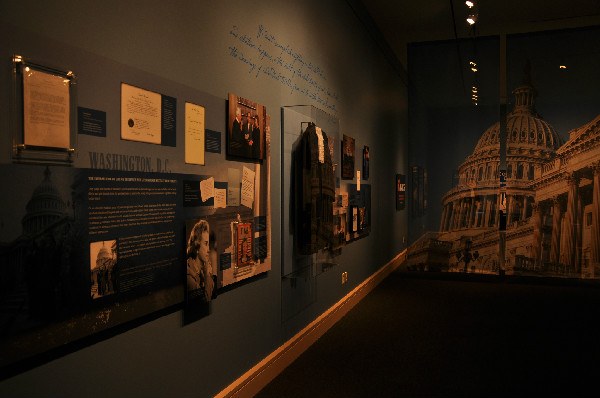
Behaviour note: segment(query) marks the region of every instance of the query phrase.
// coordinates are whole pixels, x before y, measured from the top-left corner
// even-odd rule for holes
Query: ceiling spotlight
[[[464,3],[466,4],[468,8],[472,8],[474,5],[475,4],[471,1],[468,0]]]
[[[470,25],[474,25],[476,22],[476,16],[472,14],[468,16],[467,19],[466,19],[469,24]]]

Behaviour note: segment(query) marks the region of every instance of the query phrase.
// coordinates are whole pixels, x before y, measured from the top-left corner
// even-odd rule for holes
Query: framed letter
[[[26,60],[22,56],[16,55],[13,58],[13,78],[14,96],[11,102],[11,113],[13,129],[13,161],[21,163],[50,164],[69,164],[73,162],[74,145],[76,140],[75,123],[76,116],[75,91],[75,75],[70,71],[66,72]]]
[[[185,102],[185,163],[204,165],[205,163],[205,108],[191,103]]]

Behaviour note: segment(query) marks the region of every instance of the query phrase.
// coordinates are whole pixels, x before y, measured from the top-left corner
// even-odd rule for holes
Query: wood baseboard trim
[[[307,326],[256,365],[213,398],[241,398],[252,397],[256,394],[296,359],[370,292],[405,260],[406,249],[359,285]]]

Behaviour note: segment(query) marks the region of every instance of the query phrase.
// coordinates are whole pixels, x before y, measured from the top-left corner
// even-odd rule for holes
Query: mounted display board
[[[8,162],[0,165],[0,183],[13,192],[1,198],[2,224],[0,231],[0,311],[0,366],[4,375],[84,344],[88,344],[171,311],[206,308],[223,287],[271,270],[270,229],[270,119],[264,107],[243,99],[245,105],[259,108],[260,133],[255,136],[256,150],[251,157],[229,157],[220,150],[228,128],[225,118],[227,98],[219,98],[71,48],[62,51],[73,56],[71,62],[85,77],[77,97],[72,95],[71,77],[40,68],[27,70],[20,56],[14,63],[24,76],[13,84],[23,85],[23,106],[13,109],[13,119],[25,118],[24,125],[15,124],[16,137],[22,140],[22,147]],[[51,152],[79,154],[72,157],[46,156]],[[101,76],[90,72],[89,64],[102,67]],[[24,162],[23,151],[36,155]],[[78,141],[72,138],[78,125]]]

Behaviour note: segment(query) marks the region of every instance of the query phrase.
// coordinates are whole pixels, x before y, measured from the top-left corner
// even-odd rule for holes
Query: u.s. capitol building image
[[[557,133],[553,127],[538,114],[535,108],[536,91],[527,73],[521,85],[514,90],[514,108],[506,117],[507,142],[506,153],[506,224],[505,263],[500,265],[500,194],[500,122],[495,123],[484,132],[473,151],[458,168],[459,183],[443,196],[439,232],[427,232],[408,248],[407,268],[414,270],[433,270],[487,273],[528,274],[533,275],[596,278],[600,276],[600,115],[585,125],[570,131],[566,143]]]

